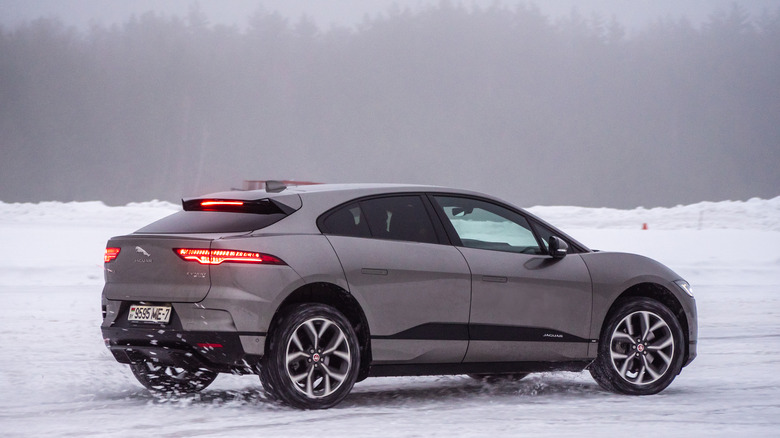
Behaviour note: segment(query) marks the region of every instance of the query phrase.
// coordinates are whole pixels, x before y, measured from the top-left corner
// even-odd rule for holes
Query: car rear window
[[[217,233],[248,232],[264,228],[286,217],[286,213],[272,213],[266,214],[210,211],[180,211],[139,229],[136,233],[152,234],[185,233]]]
[[[357,203],[353,203],[344,207],[340,208],[327,216],[322,220],[322,229],[323,233],[345,236],[356,237],[370,237],[371,234],[362,211]]]

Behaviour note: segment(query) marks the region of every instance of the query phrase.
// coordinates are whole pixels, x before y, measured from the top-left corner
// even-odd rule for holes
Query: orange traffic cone
[[[647,223],[643,223],[642,228],[642,230],[648,230],[648,226]]]

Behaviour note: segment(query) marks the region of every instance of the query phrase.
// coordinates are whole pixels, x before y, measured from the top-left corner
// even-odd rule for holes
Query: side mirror
[[[454,207],[452,210],[452,214],[453,216],[468,215],[472,213],[473,211],[473,206],[472,208]]]
[[[550,255],[555,259],[560,259],[566,256],[568,249],[568,245],[565,241],[560,238],[556,236],[551,236],[548,243]]]

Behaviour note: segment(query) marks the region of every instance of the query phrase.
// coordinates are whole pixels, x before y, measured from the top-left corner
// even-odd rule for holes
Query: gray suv
[[[534,215],[488,195],[440,187],[404,185],[318,185],[291,187],[268,182],[266,190],[224,192],[183,200],[183,210],[128,235],[111,238],[106,246],[102,331],[106,344],[118,362],[125,363],[144,386],[156,392],[193,392],[207,387],[219,373],[258,374],[269,396],[298,408],[328,408],[343,400],[356,382],[371,376],[466,374],[476,378],[520,378],[532,372],[587,369],[602,387],[618,393],[644,395],[661,392],[696,355],[697,329],[696,308],[689,284],[664,265],[639,255],[594,251]]]

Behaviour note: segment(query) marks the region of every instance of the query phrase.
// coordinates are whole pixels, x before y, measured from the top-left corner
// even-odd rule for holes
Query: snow
[[[634,229],[640,228],[642,224],[648,224],[649,229],[667,230],[716,229],[745,229],[775,231],[780,231],[780,196],[769,200],[754,198],[747,201],[702,202],[685,206],[681,205],[670,208],[659,207],[650,209],[641,207],[631,210],[622,210],[607,208],[595,208],[556,206],[540,206],[529,208],[531,212],[561,228]]]
[[[617,435],[638,433],[674,436],[776,436],[780,425],[780,199],[699,203],[671,208],[622,210],[569,207],[535,207],[529,210],[558,226],[592,248],[635,252],[653,257],[674,269],[693,285],[699,311],[699,356],[662,394],[646,397],[621,396],[602,391],[587,373],[543,373],[518,382],[495,384],[474,381],[465,376],[398,378],[372,378],[358,384],[343,403],[327,411],[297,411],[268,401],[256,376],[222,375],[201,394],[178,397],[153,397],[137,383],[126,365],[117,364],[105,348],[99,331],[103,249],[109,236],[125,234],[179,209],[177,205],[157,201],[110,208],[99,202],[20,204],[0,203],[0,335],[3,359],[0,363],[0,436],[96,436],[150,434],[156,436],[300,436],[306,434],[357,436],[441,436],[532,435],[550,436]]]

